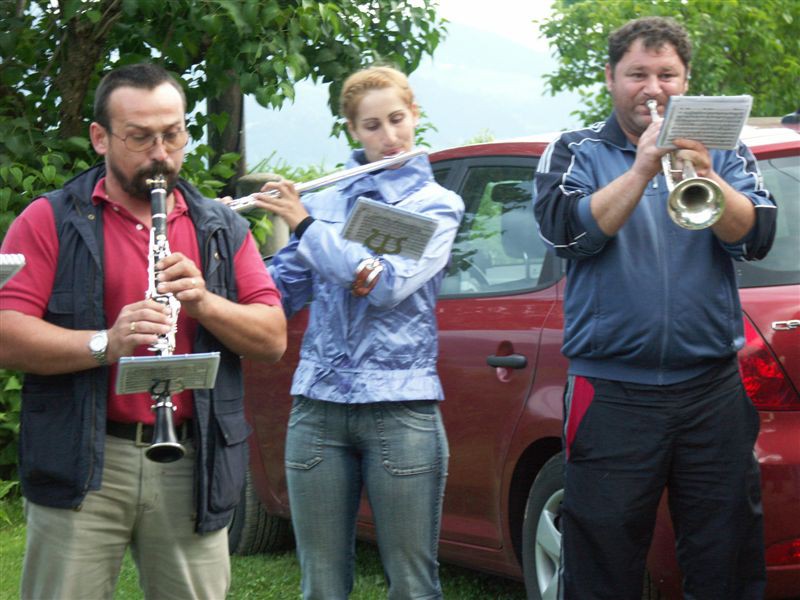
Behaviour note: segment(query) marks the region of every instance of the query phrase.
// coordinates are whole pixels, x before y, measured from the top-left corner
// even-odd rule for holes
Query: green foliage
[[[484,128],[472,137],[468,139],[465,143],[465,145],[468,145],[486,143],[494,141],[495,137],[491,130]]]
[[[249,173],[270,173],[295,182],[309,181],[327,174],[323,165],[299,167],[291,166],[273,152],[270,156],[262,160],[251,169]],[[259,246],[263,246],[268,238],[272,234],[273,226],[269,216],[261,212],[255,211],[242,215],[249,221],[251,230]]]
[[[14,218],[34,199],[44,193],[61,187],[71,176],[88,167],[94,159],[89,152],[89,140],[76,137],[63,140],[55,139],[32,127],[32,123],[22,118],[10,119],[0,119],[0,240],[4,235]]]
[[[306,79],[330,84],[330,107],[337,114],[337,99],[345,77],[362,66],[378,61],[390,63],[408,73],[416,69],[425,54],[432,54],[443,36],[443,22],[436,15],[432,0],[346,0],[311,2],[304,0],[172,0],[168,2],[149,0],[97,0],[93,2],[34,0],[22,3],[0,2],[0,17],[7,26],[0,36],[0,93],[0,116],[19,116],[44,128],[57,128],[62,134],[77,135],[90,117],[92,93],[101,74],[110,67],[148,59],[157,61],[188,82],[186,88],[189,113],[203,100],[218,98],[235,81],[244,94],[252,94],[262,106],[277,108],[295,97],[294,84]],[[198,140],[209,119],[219,129],[227,117],[218,114],[192,124],[192,136]]]
[[[19,431],[20,403],[21,375],[12,371],[0,369],[0,507],[4,499],[16,496],[19,491],[17,477],[17,442]],[[0,516],[0,520],[7,520],[7,514],[0,508]]]
[[[436,132],[438,130],[432,122],[428,120],[426,112],[422,109],[420,109],[420,116],[419,121],[415,129],[415,140],[414,142],[417,147],[426,147],[431,148],[425,137],[428,132]]]
[[[277,108],[294,97],[294,84],[305,79],[331,84],[329,103],[335,115],[342,82],[349,73],[371,62],[388,62],[409,73],[417,67],[425,54],[432,54],[444,33],[443,22],[436,17],[432,0],[386,0],[321,2],[270,0],[173,0],[165,3],[152,0],[66,0],[57,4],[47,0],[0,3],[0,100],[0,238],[13,219],[38,194],[59,187],[63,182],[96,160],[85,133],[92,116],[93,92],[102,74],[112,67],[144,60],[156,60],[185,81],[190,134],[199,142],[206,131],[221,132],[230,116],[195,112],[203,102],[217,97],[236,80],[244,94],[252,94],[264,106]],[[236,173],[237,154],[219,154],[203,144],[187,159],[184,174],[207,195],[216,196],[222,189],[225,181]]]
[[[555,0],[553,16],[540,22],[541,31],[559,57],[560,66],[555,73],[545,75],[546,87],[553,94],[566,90],[577,90],[582,97],[584,109],[575,112],[586,124],[605,118],[611,108],[611,99],[604,86],[604,68],[607,61],[607,35],[630,19],[643,16],[672,16],[687,28],[693,43],[692,75],[688,93],[695,95],[730,95],[749,94],[753,96],[753,116],[777,116],[796,111],[798,107],[800,72],[800,4],[795,0],[625,0],[602,2],[594,0]]]

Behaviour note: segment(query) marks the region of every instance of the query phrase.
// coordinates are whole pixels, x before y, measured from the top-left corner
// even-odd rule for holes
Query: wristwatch
[[[98,363],[100,365],[107,365],[107,353],[108,339],[107,330],[102,330],[93,334],[89,341],[88,346],[94,358]]]

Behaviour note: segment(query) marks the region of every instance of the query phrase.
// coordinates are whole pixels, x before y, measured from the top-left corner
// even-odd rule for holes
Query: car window
[[[736,263],[739,287],[743,288],[778,285],[800,284],[800,155],[766,160],[759,160],[759,166],[763,176],[765,186],[773,195],[778,206],[778,214],[775,239],[772,248],[766,257],[760,261]]]
[[[435,181],[444,187],[446,185],[448,177],[451,171],[450,167],[439,167],[433,166],[433,173]]]
[[[493,165],[468,167],[462,184],[457,190],[465,202],[465,215],[454,243],[450,266],[441,288],[441,295],[449,297],[505,294],[526,291],[552,284],[555,278],[549,265],[554,259],[547,251],[538,234],[532,207],[532,183],[535,166],[531,160],[526,166]]]

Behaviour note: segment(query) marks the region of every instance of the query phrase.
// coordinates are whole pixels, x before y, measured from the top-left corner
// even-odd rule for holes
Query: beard
[[[166,183],[166,191],[168,196],[176,186],[178,181],[178,172],[172,168],[164,161],[154,161],[149,166],[140,168],[130,177],[123,173],[121,169],[113,162],[110,162],[109,167],[122,188],[126,193],[135,198],[150,202],[151,186],[147,184],[147,179],[151,179],[160,174],[164,176]]]

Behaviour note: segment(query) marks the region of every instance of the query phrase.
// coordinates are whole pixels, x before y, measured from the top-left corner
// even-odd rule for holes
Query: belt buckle
[[[134,442],[136,447],[148,447],[151,445],[150,442],[145,442],[142,440],[143,432],[143,422],[136,422],[136,433]]]

